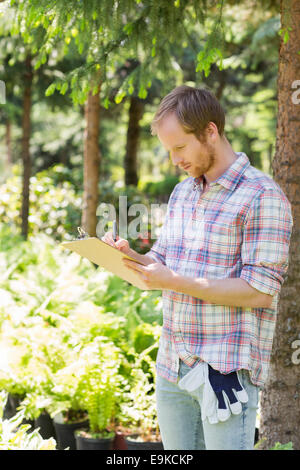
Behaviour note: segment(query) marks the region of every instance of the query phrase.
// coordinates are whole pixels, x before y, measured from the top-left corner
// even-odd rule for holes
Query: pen
[[[115,243],[117,240],[116,241],[117,237],[117,223],[115,219],[113,222],[113,239]]]

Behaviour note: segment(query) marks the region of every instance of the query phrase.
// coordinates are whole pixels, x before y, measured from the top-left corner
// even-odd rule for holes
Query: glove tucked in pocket
[[[214,369],[208,364],[204,362],[200,362],[178,382],[179,388],[193,394],[198,399],[201,409],[202,420],[208,419],[210,424],[214,424],[225,421],[229,418],[231,414],[237,414],[241,413],[242,409],[241,403],[246,403],[248,400],[248,396],[239,379],[238,374],[238,370],[229,374],[222,374],[218,371]]]
[[[208,372],[207,379],[217,398],[218,405],[217,414],[219,421],[226,421],[230,417],[231,413],[236,415],[241,413],[242,409],[241,403],[245,403],[248,401],[248,397],[247,393],[241,384],[237,370],[228,374],[222,374],[218,371],[214,369],[208,364]]]

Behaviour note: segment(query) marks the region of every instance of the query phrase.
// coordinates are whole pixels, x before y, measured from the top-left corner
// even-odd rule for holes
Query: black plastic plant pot
[[[113,450],[127,450],[127,446],[124,434],[121,432],[116,431],[115,436],[113,443]]]
[[[127,436],[125,440],[126,441],[127,449],[130,450],[164,450],[163,445],[161,441],[142,441],[138,440],[138,435],[134,435],[130,436]]]
[[[76,445],[76,449],[79,450],[112,450],[113,446],[114,437],[108,438],[95,438],[83,436],[78,432],[76,434],[75,432]]]
[[[14,416],[17,412],[17,409],[20,405],[22,398],[22,397],[18,395],[14,395],[10,393],[8,393],[8,396],[6,404],[4,409],[3,416],[4,419],[9,419]]]
[[[56,436],[57,446],[58,450],[63,450],[69,447],[69,450],[76,450],[76,440],[74,434],[76,430],[86,427],[90,422],[87,420],[76,422],[72,422],[64,423],[56,421],[55,416],[53,420]]]
[[[40,414],[40,415],[34,422],[34,426],[35,428],[39,428],[39,433],[43,438],[44,439],[54,438],[56,441],[56,436],[55,429],[53,423],[53,421],[49,414],[45,412],[44,412]]]

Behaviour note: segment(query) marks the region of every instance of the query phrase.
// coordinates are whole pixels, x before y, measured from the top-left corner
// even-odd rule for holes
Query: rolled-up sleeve
[[[275,189],[269,188],[260,193],[253,201],[246,217],[241,254],[242,262],[242,271],[240,277],[246,281],[253,287],[262,292],[273,296],[277,293],[279,293],[288,269],[289,255],[289,247],[293,224],[291,209],[291,205],[283,192],[277,192]]]

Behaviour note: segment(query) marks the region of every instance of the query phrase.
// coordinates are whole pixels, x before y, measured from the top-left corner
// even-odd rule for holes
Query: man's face
[[[157,134],[160,141],[166,150],[169,151],[172,163],[187,172],[190,176],[197,177],[201,176],[208,172],[216,163],[216,154],[213,146],[207,139],[203,143],[198,140],[194,134],[187,134],[180,124],[175,114],[171,113],[163,118],[158,127]]]

